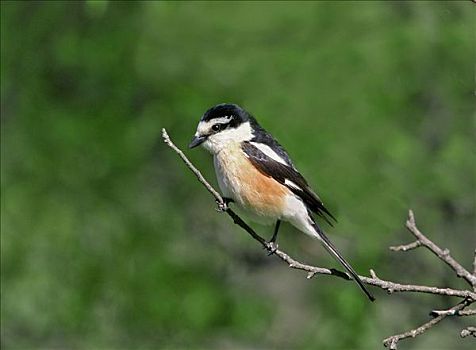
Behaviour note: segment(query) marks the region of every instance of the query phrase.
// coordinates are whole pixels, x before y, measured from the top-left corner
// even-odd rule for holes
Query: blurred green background
[[[400,282],[466,288],[449,269],[423,249],[405,253],[390,253],[388,246],[412,241],[403,226],[409,208],[414,209],[419,227],[469,269],[475,244],[474,37],[474,5],[469,2],[255,2],[1,2],[1,346],[6,349],[379,349],[384,337],[404,331],[428,320],[428,311],[452,306],[456,299],[423,295],[391,295],[372,288],[378,300],[370,304],[354,284],[323,276],[311,280],[267,254],[226,216],[216,212],[214,201],[159,137],[162,126],[184,150],[202,113],[213,104],[230,101],[244,106],[285,145],[297,165],[340,221],[335,228],[324,227],[342,252],[362,275],[373,267],[381,277]],[[401,349],[471,349],[475,340],[458,337],[461,329],[475,320],[449,319],[419,338],[402,342]],[[338,267],[318,243],[285,225],[280,238],[280,247],[299,259],[316,265]],[[185,151],[215,185],[211,157],[204,150]],[[253,225],[264,237],[271,237],[272,228]]]

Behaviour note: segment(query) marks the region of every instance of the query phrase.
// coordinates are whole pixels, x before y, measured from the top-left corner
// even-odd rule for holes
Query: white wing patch
[[[287,166],[289,166],[289,164],[280,156],[275,152],[272,148],[265,144],[256,142],[250,142],[251,144],[257,148],[266,155],[276,161]]]
[[[285,179],[285,185],[293,188],[298,190],[302,190],[303,189],[296,184],[290,180],[289,179]]]

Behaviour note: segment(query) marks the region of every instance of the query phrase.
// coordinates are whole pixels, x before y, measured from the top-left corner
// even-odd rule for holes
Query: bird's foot
[[[266,248],[268,251],[268,256],[272,255],[276,252],[278,248],[278,244],[277,243],[273,241],[268,241],[267,244]]]
[[[228,204],[234,202],[234,200],[230,198],[223,197],[223,202],[221,202],[218,200],[216,200],[218,207],[217,211],[222,212],[226,212],[228,209]]]

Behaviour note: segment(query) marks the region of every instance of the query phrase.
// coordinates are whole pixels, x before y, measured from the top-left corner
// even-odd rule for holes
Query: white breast
[[[214,155],[214,162],[215,170],[219,186],[224,196],[231,198],[236,202],[243,205],[242,195],[241,194],[243,185],[240,181],[241,174],[245,165],[246,160],[239,144],[231,144]]]
[[[215,171],[218,183],[219,186],[223,196],[234,199],[234,197],[230,188],[228,179],[225,178],[226,174],[223,165],[218,156],[219,155],[214,155],[213,158]]]

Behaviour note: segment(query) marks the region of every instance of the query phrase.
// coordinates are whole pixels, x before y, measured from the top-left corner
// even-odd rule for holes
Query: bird
[[[320,227],[313,214],[330,224],[337,221],[295,166],[286,151],[271,134],[264,129],[251,114],[237,104],[223,103],[209,108],[201,117],[188,148],[193,148],[200,145],[212,154],[217,181],[222,192],[225,203],[233,202],[253,220],[266,224],[275,224],[273,234],[269,243],[276,251],[277,247],[276,241],[281,222],[285,220],[300,231],[318,240],[324,247],[348,272],[371,301],[375,300],[353,268],[344,258]]]

